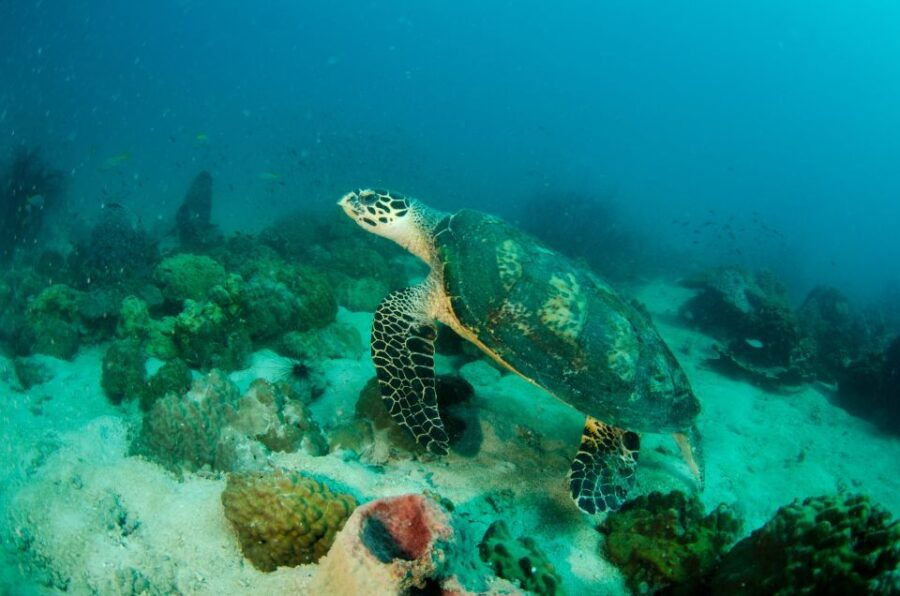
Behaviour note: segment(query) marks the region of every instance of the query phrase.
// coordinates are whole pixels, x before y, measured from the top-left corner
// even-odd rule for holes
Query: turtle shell
[[[647,316],[631,305],[598,276],[498,218],[467,209],[445,217],[435,228],[435,247],[443,270],[442,280],[455,316],[493,355],[524,376],[582,412],[611,424],[639,431],[679,431],[689,428],[700,409],[684,372]]]

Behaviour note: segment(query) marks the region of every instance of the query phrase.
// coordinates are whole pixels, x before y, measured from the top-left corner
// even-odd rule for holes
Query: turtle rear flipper
[[[393,292],[382,301],[375,313],[371,341],[371,349],[382,397],[393,419],[411,432],[418,443],[434,454],[443,455],[448,453],[449,439],[439,415],[435,386],[434,357],[435,323],[428,315],[428,303],[432,290],[429,282]]]
[[[628,490],[633,486],[640,441],[637,433],[608,425],[589,416],[586,421],[579,450],[572,463],[568,477],[571,496],[581,510],[589,514],[599,513],[616,510],[624,503]]]

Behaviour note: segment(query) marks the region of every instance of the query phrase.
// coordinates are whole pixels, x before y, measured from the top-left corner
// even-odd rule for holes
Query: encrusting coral
[[[497,576],[508,580],[516,584],[522,589],[540,596],[557,596],[562,594],[561,581],[552,564],[539,549],[531,537],[521,537],[517,540],[513,539],[505,523],[501,520],[491,524],[479,545],[480,558],[489,565]]]
[[[740,522],[723,504],[704,517],[701,503],[695,498],[687,498],[681,491],[673,491],[667,494],[653,492],[626,502],[618,512],[609,515],[599,529],[605,536],[604,553],[623,573],[629,586],[637,593],[652,593],[665,587],[681,585],[700,577],[711,569],[725,550],[738,536],[741,526]]]
[[[293,566],[317,562],[331,547],[336,535],[356,507],[356,501],[349,495],[332,492],[327,485],[294,472],[276,470],[265,473],[230,474],[221,498],[226,516],[237,534],[243,554],[261,571],[273,571],[280,566]]]
[[[738,543],[724,558],[704,591],[716,594],[790,595],[795,594],[900,594],[900,525],[887,511],[872,503],[865,496],[840,494],[810,498],[782,507],[769,522]]]

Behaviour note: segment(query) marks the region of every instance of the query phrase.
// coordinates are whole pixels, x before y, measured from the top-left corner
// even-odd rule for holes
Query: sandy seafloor
[[[124,409],[110,405],[99,386],[102,345],[81,351],[72,363],[41,357],[56,372],[53,380],[22,393],[0,384],[0,530],[6,559],[0,567],[0,594],[56,593],[65,585],[70,593],[139,593],[152,587],[199,594],[252,594],[301,593],[315,566],[261,573],[244,560],[219,503],[225,480],[210,474],[187,475],[183,482],[153,463],[127,455],[129,441],[139,426],[139,414],[134,403]],[[473,384],[484,443],[474,458],[455,454],[427,461],[379,461],[376,453],[360,460],[340,451],[318,458],[301,453],[273,455],[273,463],[324,476],[363,499],[428,490],[454,501],[460,549],[474,549],[487,526],[499,517],[507,520],[513,535],[532,535],[557,567],[568,593],[627,593],[618,571],[602,559],[596,522],[577,511],[567,495],[564,478],[579,439],[583,416],[514,376],[499,373],[484,361],[465,365],[460,373]],[[900,514],[900,439],[878,433],[870,424],[831,404],[825,388],[808,387],[779,395],[723,377],[703,365],[713,340],[678,324],[677,308],[692,293],[661,281],[636,289],[637,297],[649,307],[660,331],[684,366],[704,407],[700,420],[706,464],[706,486],[700,497],[709,509],[721,502],[733,504],[744,518],[746,534],[763,523],[781,506],[796,498],[844,490],[866,492],[895,514]],[[312,408],[324,430],[351,415],[360,389],[374,372],[366,350],[357,358],[328,362],[328,389]],[[644,435],[636,493],[676,488],[691,492],[696,487],[670,436]],[[341,310],[338,319],[354,324],[366,338],[372,315]],[[254,368],[231,375],[243,390],[263,367],[267,354],[258,353]],[[455,362],[440,358],[439,373],[453,370]],[[17,569],[31,576],[33,584],[23,580]]]

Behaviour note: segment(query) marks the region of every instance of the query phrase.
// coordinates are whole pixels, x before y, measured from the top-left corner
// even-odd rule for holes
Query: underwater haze
[[[5,0],[0,15],[0,594],[140,594],[365,593],[442,589],[450,593],[732,593],[757,581],[783,593],[822,589],[891,594],[900,586],[900,306],[900,5],[894,2],[724,2],[350,1],[316,2]],[[433,403],[414,415],[392,400],[370,334],[384,296],[422,281],[429,268],[371,230],[339,199],[357,189],[388,189],[353,196],[411,209],[403,194],[433,209],[424,244],[445,214],[467,209],[493,214],[528,234],[460,231],[434,251],[450,311],[505,286],[507,234],[533,259],[532,292],[488,316],[473,305],[457,328],[438,316]],[[626,427],[604,376],[621,366],[637,366],[620,397],[640,404],[659,382],[696,400],[700,410],[688,429],[668,419],[641,431],[640,466],[598,473],[596,491],[617,492],[609,512],[586,509],[570,476],[587,415]],[[420,418],[437,409],[445,450],[424,447]],[[598,361],[597,397],[578,394],[578,367]],[[430,319],[384,350],[389,354],[429,339]],[[826,539],[796,521],[811,515],[837,529]],[[468,254],[497,244],[498,256],[466,269]],[[631,464],[629,434],[612,451]],[[527,321],[503,319],[517,309],[542,313]],[[634,540],[632,526],[665,528]],[[412,313],[436,314],[437,298]],[[828,554],[815,562],[802,559],[807,549]],[[408,583],[383,583],[386,568]],[[707,471],[702,487],[691,449]]]

